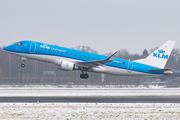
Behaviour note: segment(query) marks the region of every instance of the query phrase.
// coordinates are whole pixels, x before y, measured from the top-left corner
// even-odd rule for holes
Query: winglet
[[[117,51],[105,60],[110,61],[112,61],[117,57],[114,55],[120,51]]]

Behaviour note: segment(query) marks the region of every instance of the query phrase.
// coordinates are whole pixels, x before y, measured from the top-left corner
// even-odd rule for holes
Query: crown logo
[[[165,50],[164,52],[162,48],[161,50],[158,50],[158,52],[164,54],[165,52]]]

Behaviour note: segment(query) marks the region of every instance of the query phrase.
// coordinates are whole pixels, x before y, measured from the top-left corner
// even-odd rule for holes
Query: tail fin
[[[171,52],[175,44],[175,41],[171,41],[169,40],[156,50],[152,53],[151,53],[147,58],[138,60],[134,61],[137,62],[145,64],[156,67],[163,69],[164,68],[166,64],[168,59],[169,59]]]

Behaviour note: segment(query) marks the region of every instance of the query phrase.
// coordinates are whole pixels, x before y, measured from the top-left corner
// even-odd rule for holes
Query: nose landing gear
[[[25,68],[25,64],[21,64],[22,69],[24,66]]]
[[[21,58],[23,62],[21,65],[22,68],[26,67],[25,66],[25,61],[28,60],[24,57]]]

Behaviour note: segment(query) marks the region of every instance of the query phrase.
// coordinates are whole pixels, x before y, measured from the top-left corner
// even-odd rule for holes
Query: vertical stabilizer
[[[170,55],[175,44],[175,41],[172,41],[170,40],[168,41],[162,45],[162,46],[157,49],[146,58],[144,59],[137,60],[134,62],[137,62],[145,64],[156,67],[163,69],[164,68],[166,64],[168,59],[169,59]]]

